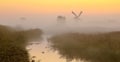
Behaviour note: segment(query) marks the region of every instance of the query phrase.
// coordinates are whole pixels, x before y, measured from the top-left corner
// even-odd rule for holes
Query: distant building
[[[66,19],[66,17],[64,16],[57,16],[57,21],[60,22],[64,22]]]

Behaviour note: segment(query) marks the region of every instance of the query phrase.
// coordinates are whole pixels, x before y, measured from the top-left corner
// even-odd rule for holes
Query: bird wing
[[[76,18],[77,16],[77,14],[76,13],[72,11],[72,13]]]
[[[79,18],[83,12],[84,11],[81,11],[78,16]]]

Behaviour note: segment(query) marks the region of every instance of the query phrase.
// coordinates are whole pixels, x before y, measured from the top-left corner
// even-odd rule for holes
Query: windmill
[[[77,15],[73,10],[72,13],[75,17],[74,18],[75,20],[79,20],[80,17],[83,12],[84,11],[79,11],[81,12]]]

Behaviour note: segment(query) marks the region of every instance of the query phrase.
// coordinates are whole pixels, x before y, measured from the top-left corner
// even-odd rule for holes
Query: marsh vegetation
[[[52,50],[58,51],[61,56],[62,57],[68,59],[70,61],[71,59],[71,61],[75,59],[76,60],[81,60],[89,62],[120,62],[119,57],[120,59],[120,33],[119,31],[117,32],[102,33],[92,34],[94,33],[90,34],[72,33],[68,33],[64,34],[56,35],[50,38],[51,46],[54,49]]]
[[[31,40],[39,38],[41,38],[42,32],[40,29],[36,29],[24,30],[17,30],[13,28],[6,26],[0,25],[0,62],[29,62],[29,55],[27,49],[26,51],[26,47],[30,41]]]
[[[47,62],[51,60],[51,59],[51,57],[53,61],[50,62],[57,62],[55,61],[63,62],[67,59],[67,61],[77,60],[91,62],[119,62],[120,54],[120,32],[118,24],[120,23],[109,23],[102,21],[98,22],[90,21],[83,20],[85,21],[80,21],[80,23],[77,22],[73,20],[66,20],[66,22],[58,22],[54,23],[50,21],[51,25],[50,25],[46,23],[45,26],[45,27],[42,26],[41,27],[42,23],[38,25],[39,27],[39,28],[43,27],[44,29],[29,29],[26,27],[27,29],[22,29],[18,27],[17,29],[8,26],[0,25],[0,61],[3,62],[14,62],[18,61],[23,62],[29,62],[31,56],[35,56],[38,58],[34,58],[38,60],[39,59],[43,62]],[[41,39],[42,35],[46,38],[45,39],[44,43],[39,46],[35,46],[38,44],[32,45],[32,41],[40,41],[37,39]],[[31,54],[29,55],[27,50],[26,48],[29,44],[30,49],[29,53]],[[58,54],[50,50],[50,52],[48,52],[48,50],[49,48],[53,48],[51,49],[58,52]],[[29,25],[30,28],[34,28],[31,26],[35,24],[36,23],[32,24],[32,21]],[[50,47],[49,46],[47,43],[48,37],[49,39]],[[65,59],[65,60],[64,60],[58,57],[61,55],[61,57]],[[25,25],[24,23],[23,26],[27,25],[28,23],[28,21]],[[42,30],[44,30],[45,33],[43,34]],[[97,33],[97,32],[101,32],[102,33]],[[53,55],[54,57],[51,56]],[[46,29],[46,25],[47,27]],[[48,59],[49,57],[50,59]],[[33,46],[30,46],[31,45]],[[34,50],[35,49],[37,50]],[[57,56],[54,56],[55,55]]]

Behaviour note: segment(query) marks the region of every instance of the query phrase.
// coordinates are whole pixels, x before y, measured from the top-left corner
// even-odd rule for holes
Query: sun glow
[[[120,0],[1,0],[0,3],[0,11],[1,9],[0,13],[7,12],[18,12],[22,13],[20,12],[27,13],[49,13],[64,12],[68,12],[72,10],[76,10],[77,11],[81,10],[85,11],[89,13],[120,13]]]

